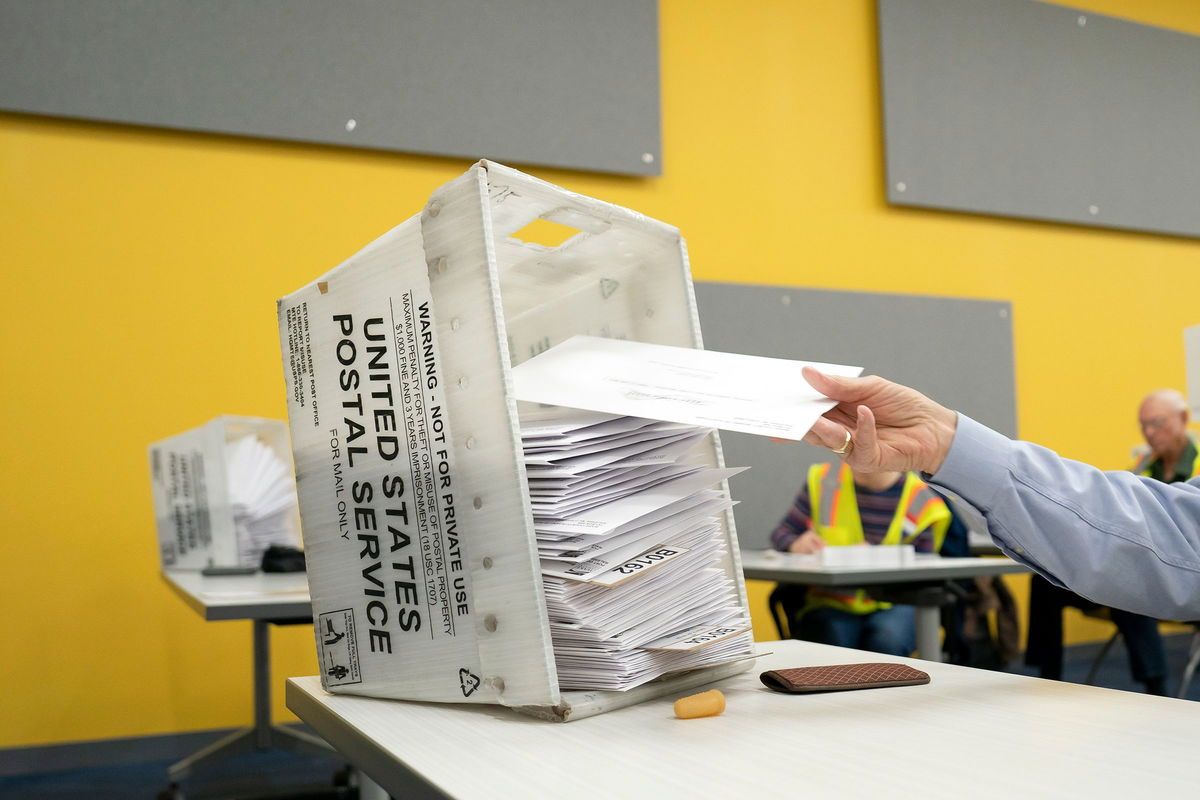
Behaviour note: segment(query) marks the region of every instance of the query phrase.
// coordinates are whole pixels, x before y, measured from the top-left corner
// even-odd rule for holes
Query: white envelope
[[[641,518],[741,472],[747,468],[726,468],[705,470],[672,480],[580,514],[563,520],[534,524],[538,534],[542,532],[599,536],[617,532],[624,526],[631,525]]]
[[[797,440],[801,439],[820,415],[834,404],[811,388],[801,374],[802,367],[809,364],[831,375],[858,376],[862,367],[759,357],[585,336],[576,336],[513,368],[514,395],[519,400],[649,418]]]

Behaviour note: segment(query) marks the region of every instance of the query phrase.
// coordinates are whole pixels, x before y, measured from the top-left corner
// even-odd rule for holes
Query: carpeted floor
[[[335,774],[346,765],[334,755],[326,759],[273,750],[239,755],[206,768],[197,775],[180,783],[179,787],[185,800],[221,799],[226,800],[250,800],[254,798],[293,798],[297,800],[350,800],[358,796],[354,790],[335,786]],[[159,793],[168,788],[167,768],[171,761],[146,762],[0,778],[0,798],[39,800],[153,800]]]
[[[1095,685],[1106,688],[1138,692],[1142,691],[1142,686],[1134,682],[1130,674],[1127,651],[1119,641],[1107,655],[1097,674]],[[1163,636],[1168,666],[1167,694],[1173,697],[1178,693],[1180,679],[1187,661],[1188,649],[1192,634],[1182,633]],[[1066,648],[1064,653],[1063,678],[1067,682],[1083,683],[1103,643],[1090,643]],[[1196,675],[1189,686],[1186,699],[1200,702],[1200,674]],[[1037,670],[1020,664],[1010,666],[1009,672],[1037,677]]]

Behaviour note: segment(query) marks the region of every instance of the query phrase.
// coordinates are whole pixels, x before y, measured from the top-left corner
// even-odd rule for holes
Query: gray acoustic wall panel
[[[887,196],[892,203],[1200,237],[1200,37],[1032,0],[878,0],[887,166]]]
[[[343,0],[0,0],[0,108],[13,111],[303,141],[633,174],[661,173],[657,5],[653,0]]]
[[[864,366],[866,372],[903,383],[1008,435],[1016,436],[1015,386],[1011,307],[1007,302],[697,282],[696,293],[706,349],[755,355]],[[826,450],[803,444],[777,444],[763,437],[727,432],[721,433],[727,465],[752,467],[730,481],[733,497],[741,502],[734,510],[740,544],[747,548],[767,548],[771,531],[786,512],[811,463],[836,459]]]

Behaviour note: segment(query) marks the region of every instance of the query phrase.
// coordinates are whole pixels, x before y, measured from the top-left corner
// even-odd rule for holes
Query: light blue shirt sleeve
[[[1027,442],[1013,441],[959,413],[956,436],[942,467],[927,480],[954,493],[983,515],[994,541],[1011,557],[1026,564],[1052,581],[1096,602],[1162,619],[1200,620],[1200,477],[1186,483],[1167,484],[1127,472],[1107,471],[1061,457],[1047,449]]]

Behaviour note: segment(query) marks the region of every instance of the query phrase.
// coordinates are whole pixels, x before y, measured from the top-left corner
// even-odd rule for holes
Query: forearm
[[[1122,472],[1106,472],[1063,458],[1037,445],[1012,441],[960,415],[954,441],[941,467],[929,480],[955,493],[983,513],[993,537],[1010,556],[1026,563],[1055,582],[1097,602],[1161,618],[1200,619],[1200,486],[1163,484]]]
[[[811,528],[810,507],[806,488],[801,487],[788,511],[771,535],[771,545],[776,551],[789,552],[792,546],[805,532]]]
[[[771,536],[771,545],[773,549],[784,552],[787,552],[792,544],[799,538],[799,534],[786,525],[780,524],[773,532]]]

